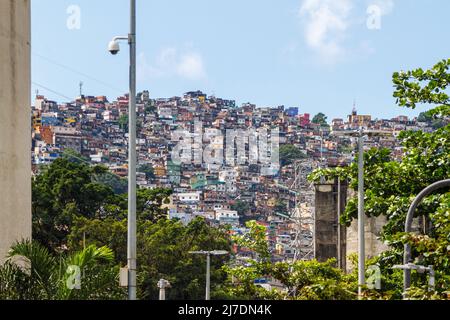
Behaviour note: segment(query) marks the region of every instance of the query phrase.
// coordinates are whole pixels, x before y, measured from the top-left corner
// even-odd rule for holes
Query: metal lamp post
[[[162,300],[166,300],[166,289],[171,287],[171,286],[170,282],[164,279],[160,279],[157,284],[158,288],[160,289],[159,296],[159,300],[164,301]]]
[[[207,258],[206,279],[206,285],[205,300],[210,300],[210,263],[211,255],[216,256],[229,254],[229,252],[228,251],[220,250],[216,250],[212,251],[192,251],[188,253],[193,254],[205,255]]]
[[[136,69],[136,0],[130,0],[130,32],[128,36],[122,36],[114,37],[110,44],[109,50],[113,55],[117,54],[120,50],[118,43],[119,40],[128,40],[130,50],[129,93],[129,139],[128,182],[128,235],[127,244],[128,276],[128,296],[129,300],[136,300],[136,269],[137,265],[136,260],[136,157]]]
[[[432,193],[440,189],[445,188],[450,186],[450,179],[439,181],[432,184],[419,193],[412,203],[408,211],[406,220],[405,225],[405,232],[408,233],[412,232],[412,226],[413,222],[414,214],[417,208],[422,201],[426,197]],[[419,266],[416,266],[411,263],[412,255],[412,250],[411,246],[408,242],[404,247],[404,266],[396,266],[397,269],[404,269],[404,289],[405,293],[410,287],[411,283],[411,270],[426,271],[430,272],[430,287],[432,278],[433,282],[434,287],[434,271],[430,265],[427,270],[427,268]]]
[[[366,136],[392,136],[391,132],[376,130],[369,130],[361,128],[359,130],[343,131],[335,131],[330,134],[342,137],[346,136],[355,137],[358,139],[358,294],[361,299],[363,288],[366,282],[365,277],[365,218],[364,201],[365,197],[364,190],[364,140]]]

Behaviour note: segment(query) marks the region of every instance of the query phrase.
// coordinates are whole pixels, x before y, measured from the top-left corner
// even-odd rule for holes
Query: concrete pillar
[[[30,0],[0,0],[0,263],[2,262],[9,248],[15,241],[31,238],[31,159],[30,155],[31,145],[30,100],[31,92],[30,35]]]
[[[379,238],[381,234],[383,228],[386,224],[387,220],[385,216],[381,216],[377,217],[366,217],[365,222],[365,248],[366,258],[372,258],[376,256],[389,249]],[[347,271],[351,271],[352,267],[353,267],[351,262],[348,258],[351,254],[356,254],[358,251],[358,222],[355,218],[347,230]],[[352,198],[356,195],[354,190],[348,189],[348,198]]]
[[[339,268],[346,269],[346,228],[338,223],[338,212],[337,208],[338,202],[338,189],[337,180],[333,183],[316,184],[315,203],[315,254],[317,261],[324,262],[329,259],[334,258],[338,259],[338,228],[340,228],[340,234],[341,262]],[[341,206],[341,213],[344,211],[347,198],[347,184],[342,181],[341,186],[340,202]]]
[[[366,259],[374,257],[389,249],[379,238],[381,234],[382,229],[387,222],[386,216],[380,216],[378,217],[366,217],[365,226],[365,247]],[[347,230],[347,255],[356,254],[358,251],[358,229],[357,220],[355,219]],[[348,271],[350,271],[352,266],[349,260],[347,260]]]

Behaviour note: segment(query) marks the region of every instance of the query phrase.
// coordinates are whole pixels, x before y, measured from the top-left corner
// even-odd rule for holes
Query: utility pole
[[[129,281],[129,300],[136,300],[136,271],[137,267],[136,258],[136,0],[130,0],[130,32],[129,36],[130,54],[130,82],[129,105],[129,156],[128,179],[128,247],[127,252],[128,257]]]
[[[210,299],[210,262],[211,254],[209,253],[208,252],[207,257],[206,278],[206,289],[205,300],[209,301]]]
[[[83,82],[80,82],[79,84],[80,94],[80,99],[83,95],[83,84],[84,86]]]
[[[364,191],[364,140],[366,136],[392,136],[392,132],[389,132],[377,130],[368,130],[361,127],[359,130],[341,131],[335,131],[331,135],[344,137],[345,136],[357,137],[358,145],[358,295],[361,300],[362,294],[365,283],[365,222],[364,199],[365,196]]]
[[[192,251],[188,253],[193,254],[205,255],[206,257],[206,281],[205,296],[205,300],[210,300],[210,265],[211,255],[217,256],[221,255],[225,255],[230,254],[226,251],[220,250],[216,250],[212,251]]]
[[[363,286],[365,285],[365,223],[364,200],[364,140],[363,129],[359,130],[358,143],[358,149],[359,153],[358,160],[358,293],[360,299],[362,295]]]
[[[130,0],[130,33],[126,36],[116,36],[109,44],[108,49],[112,55],[118,54],[120,50],[119,40],[127,40],[129,45],[130,52],[129,81],[129,121],[128,154],[128,224],[127,247],[127,268],[128,296],[129,300],[136,300],[136,271],[137,267],[136,256],[136,170],[137,161],[136,142],[137,133],[136,132],[136,0]]]

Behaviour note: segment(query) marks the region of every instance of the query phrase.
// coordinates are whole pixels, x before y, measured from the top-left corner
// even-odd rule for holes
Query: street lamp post
[[[364,200],[365,196],[364,191],[364,140],[366,136],[392,136],[391,132],[376,130],[369,130],[361,128],[359,130],[343,131],[333,131],[331,135],[344,137],[345,136],[356,137],[358,141],[358,295],[360,299],[362,296],[362,291],[365,284],[365,231],[365,221]]]
[[[228,253],[227,251],[219,250],[216,250],[212,251],[192,251],[188,253],[193,254],[206,255],[206,259],[207,263],[206,268],[206,285],[205,296],[205,300],[210,300],[210,263],[211,255],[216,256],[223,255],[227,255]]]
[[[362,288],[365,284],[365,222],[364,199],[365,195],[364,194],[364,140],[363,131],[362,128],[359,132],[358,141],[358,202],[358,250],[359,254],[358,265],[358,294],[360,298],[362,294]]]
[[[159,295],[159,300],[164,301],[162,300],[166,300],[166,289],[171,287],[171,286],[170,282],[164,279],[162,279],[158,281],[157,285],[160,290]]]
[[[130,32],[128,36],[122,36],[114,37],[109,46],[109,50],[114,56],[120,51],[119,40],[128,40],[130,51],[129,88],[129,141],[128,145],[129,149],[128,174],[128,229],[127,250],[128,272],[128,296],[129,300],[136,300],[136,270],[137,266],[136,259],[136,157],[136,69],[136,0],[130,0]]]

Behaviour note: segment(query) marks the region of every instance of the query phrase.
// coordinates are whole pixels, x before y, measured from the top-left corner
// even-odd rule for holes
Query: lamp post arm
[[[127,40],[129,40],[129,36],[117,36],[113,38],[112,41]]]

